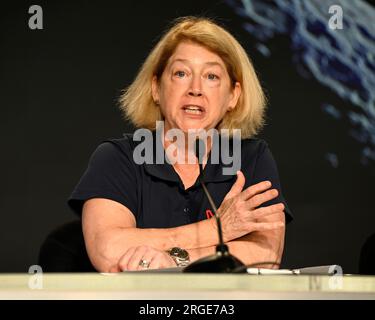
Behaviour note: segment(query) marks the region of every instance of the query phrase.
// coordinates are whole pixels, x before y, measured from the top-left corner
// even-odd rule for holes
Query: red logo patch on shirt
[[[209,219],[214,216],[214,215],[210,209],[207,209],[206,212],[206,218]]]

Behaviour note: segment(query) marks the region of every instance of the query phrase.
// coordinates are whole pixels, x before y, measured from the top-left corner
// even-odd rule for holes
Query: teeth
[[[202,112],[202,109],[198,106],[192,105],[188,105],[190,106],[185,106],[184,109],[186,112],[191,113],[198,114]]]
[[[197,109],[193,109],[185,108],[185,112],[187,113],[194,114],[201,114],[202,112],[201,110]]]

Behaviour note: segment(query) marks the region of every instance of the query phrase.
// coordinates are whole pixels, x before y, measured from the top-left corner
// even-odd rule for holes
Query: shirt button
[[[186,207],[182,210],[186,213],[190,212],[189,211],[189,208]]]

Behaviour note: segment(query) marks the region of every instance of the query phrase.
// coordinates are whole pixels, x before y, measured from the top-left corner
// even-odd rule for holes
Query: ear
[[[160,100],[159,93],[159,86],[157,77],[154,75],[152,79],[151,89],[152,93],[152,97],[155,103]]]
[[[241,84],[238,82],[236,82],[234,87],[232,90],[232,91],[228,106],[228,111],[231,111],[236,107],[237,103],[242,91]]]

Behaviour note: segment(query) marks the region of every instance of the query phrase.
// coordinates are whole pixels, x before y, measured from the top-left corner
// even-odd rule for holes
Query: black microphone
[[[184,268],[183,272],[217,273],[246,272],[245,265],[238,259],[229,253],[229,248],[224,242],[222,233],[221,220],[217,212],[216,206],[204,182],[203,161],[205,153],[205,146],[204,141],[198,138],[195,142],[195,154],[198,160],[199,168],[199,176],[198,178],[213,211],[216,220],[219,240],[219,242],[216,248],[216,254],[202,258],[190,264]]]

